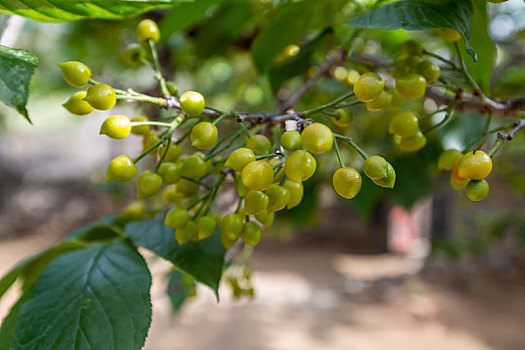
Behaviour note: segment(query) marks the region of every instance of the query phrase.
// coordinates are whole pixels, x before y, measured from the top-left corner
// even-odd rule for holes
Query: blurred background
[[[392,111],[378,112],[356,109],[356,118],[347,132],[369,152],[385,155],[398,171],[395,190],[383,190],[364,178],[361,193],[351,201],[336,197],[328,180],[337,163],[333,155],[319,157],[319,172],[305,184],[305,199],[299,207],[282,214],[257,247],[240,251],[225,274],[218,304],[212,292],[187,280],[187,276],[170,271],[169,265],[148,255],[153,274],[153,323],[145,349],[277,349],[281,350],[354,349],[525,349],[525,301],[525,132],[508,142],[498,154],[490,181],[490,196],[476,204],[449,186],[449,174],[437,172],[437,158],[444,149],[466,147],[484,128],[479,115],[461,114],[432,136],[424,150],[409,154],[397,152],[386,130]],[[135,196],[132,186],[104,182],[104,172],[108,162],[118,154],[139,154],[143,141],[135,135],[119,142],[97,134],[101,123],[112,114],[160,116],[158,111],[133,103],[121,103],[109,112],[97,111],[86,117],[73,116],[60,106],[75,90],[64,82],[56,63],[71,60],[83,61],[92,69],[94,79],[121,88],[159,94],[149,67],[128,67],[121,57],[125,46],[133,42],[137,18],[118,21],[83,21],[61,24],[46,24],[0,14],[1,44],[31,50],[41,59],[32,82],[28,109],[34,125],[30,125],[12,110],[0,104],[0,273],[4,274],[20,260],[48,246],[80,226],[111,213],[117,213]],[[173,27],[181,13],[158,10],[143,16],[159,20],[164,37],[159,55],[167,76],[183,90],[200,90],[210,105],[226,110],[273,111],[278,102],[290,96],[332,51],[348,28],[338,24],[356,8],[350,6],[335,16],[333,29],[311,33],[296,45],[301,46],[300,62],[276,62],[269,79],[257,73],[248,50],[262,23],[276,13],[280,1],[228,1],[208,7],[204,15],[183,27]],[[489,85],[494,97],[525,97],[525,4],[520,0],[511,0],[503,4],[489,6],[489,31],[498,48],[498,61]],[[321,104],[349,89],[348,70],[368,71],[367,56],[390,61],[400,50],[400,44],[412,37],[422,41],[427,49],[449,58],[450,50],[436,31],[417,32],[374,30],[362,32],[351,44],[358,60],[334,70],[304,97],[297,109]],[[345,162],[360,168],[361,161],[354,151],[344,149]],[[15,296],[0,300],[0,318],[4,316]],[[410,107],[424,111],[430,102],[417,101]],[[290,73],[290,63],[304,67],[301,72]],[[372,1],[354,1],[354,6],[365,6]],[[411,102],[401,101],[404,109]],[[331,122],[321,115],[319,121]]]

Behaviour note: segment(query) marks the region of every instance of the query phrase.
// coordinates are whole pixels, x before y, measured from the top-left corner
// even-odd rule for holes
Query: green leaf
[[[194,38],[196,53],[203,58],[207,58],[217,54],[221,54],[227,51],[229,44],[242,35],[248,27],[252,25],[255,20],[256,11],[254,5],[251,1],[238,1],[230,3],[228,2],[219,7],[210,18],[205,21],[198,29]]]
[[[298,55],[292,57],[277,65],[271,67],[268,77],[272,91],[274,94],[278,92],[283,82],[293,77],[304,73],[311,63],[311,58],[314,51],[323,41],[326,34],[332,33],[332,30],[325,30],[313,40],[303,47],[302,47]]]
[[[186,29],[193,25],[194,23],[203,18],[207,10],[212,6],[225,0],[198,0],[200,1],[195,1],[176,3],[174,5],[170,12],[162,19],[160,26],[162,40],[165,41],[175,33]]]
[[[353,18],[348,22],[351,26],[361,28],[374,28],[393,29],[420,30],[439,28],[452,28],[457,30],[464,37],[467,51],[475,61],[476,53],[468,44],[473,11],[471,0],[443,0],[439,1],[421,0],[405,0],[391,3]]]
[[[115,219],[114,215],[110,214],[98,220],[81,227],[73,232],[68,236],[64,239],[69,240],[75,240],[79,239],[83,236],[89,235],[89,232],[95,230],[99,227],[112,225],[114,223]]]
[[[38,64],[38,59],[31,51],[14,49],[0,45],[0,100],[8,106],[15,108],[25,119],[31,123],[26,107],[29,94],[29,86],[34,70]]]
[[[20,311],[21,307],[28,301],[33,292],[26,292],[17,301],[10,310],[8,314],[4,319],[1,326],[0,331],[0,350],[11,350],[16,328],[16,325]]]
[[[314,0],[305,0],[301,1],[288,2],[277,12],[277,14],[255,39],[251,47],[251,52],[255,65],[259,72],[264,73],[268,71],[273,61],[283,50],[289,44],[298,43],[301,38],[310,31],[317,30],[327,27],[336,12],[340,10],[347,1],[343,0],[322,1]]]
[[[64,242],[38,253],[29,258],[26,259],[19,264],[0,280],[0,298],[16,280],[20,276],[32,281],[36,281],[36,279],[40,273],[53,259],[62,254],[84,247],[83,244],[75,242]],[[28,280],[25,284],[31,285]]]
[[[21,308],[16,327],[12,350],[33,349],[45,350],[62,349],[132,350],[142,348],[151,322],[151,303],[150,298],[151,276],[143,258],[130,244],[121,242],[112,244],[98,244],[62,255],[50,263],[40,275],[32,296]]]
[[[470,46],[478,53],[478,58],[476,62],[470,57],[463,55],[467,64],[467,68],[472,77],[476,80],[484,92],[489,93],[490,80],[496,59],[496,46],[489,34],[489,21],[487,11],[487,0],[474,0],[474,13],[471,28],[471,37],[469,41]],[[464,53],[467,50],[461,49]]]
[[[189,275],[181,271],[177,270],[173,270],[169,275],[169,280],[168,284],[167,293],[170,299],[173,309],[176,311],[180,310],[190,295],[195,289],[195,282],[193,278]]]
[[[129,16],[135,16],[154,9],[171,7],[174,3],[183,0],[106,0],[102,1],[68,0],[3,0],[0,5],[0,13],[5,13],[18,15],[42,22],[60,22],[84,19],[118,19]]]
[[[175,230],[169,227],[165,226],[161,220],[147,220],[149,221],[135,222],[126,225],[125,231],[135,245],[144,247],[152,251],[158,255],[170,261],[179,268],[192,276],[198,281],[207,285],[217,293],[224,263],[224,256],[226,251],[220,240],[218,230],[210,237],[198,242],[189,242],[181,246],[175,241]]]

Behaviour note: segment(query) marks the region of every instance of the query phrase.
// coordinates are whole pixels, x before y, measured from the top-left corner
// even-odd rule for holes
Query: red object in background
[[[421,211],[415,208],[410,211],[401,206],[396,205],[391,209],[389,216],[389,223],[388,244],[390,249],[395,252],[406,253],[410,251],[414,245],[421,237],[419,226],[419,220]]]

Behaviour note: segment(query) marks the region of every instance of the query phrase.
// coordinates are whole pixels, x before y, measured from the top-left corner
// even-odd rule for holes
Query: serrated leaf
[[[31,123],[26,107],[29,94],[29,86],[34,70],[38,64],[38,59],[34,54],[26,50],[13,49],[0,44],[0,100],[8,106],[15,108],[25,119]]]
[[[64,242],[38,253],[22,261],[0,280],[0,297],[4,294],[15,281],[21,276],[27,279],[36,280],[40,272],[55,258],[60,255],[83,247],[82,244],[75,242]]]
[[[192,276],[198,281],[207,285],[217,293],[224,263],[224,256],[226,251],[220,240],[218,230],[210,237],[198,242],[189,242],[183,245],[179,245],[175,239],[175,230],[169,227],[165,226],[161,220],[150,220],[146,221],[129,223],[125,228],[125,232],[130,238],[134,244],[148,249],[160,256],[170,261],[179,268]]]
[[[135,16],[157,8],[166,8],[170,7],[175,3],[182,0],[97,0],[93,1],[77,0],[34,0],[30,1],[14,0],[1,1],[0,8],[0,13],[5,13],[18,15],[42,22],[60,22],[87,19],[118,19],[129,16]]]
[[[150,298],[151,276],[143,258],[130,244],[120,242],[112,244],[98,244],[62,255],[51,262],[40,275],[32,296],[21,308],[16,327],[12,350],[38,349],[43,350],[76,349],[119,350],[142,349],[151,321],[151,303]]]
[[[30,297],[32,293],[28,292],[24,293],[12,307],[9,312],[2,322],[0,330],[0,350],[10,350],[12,345],[16,328],[16,325],[21,308]]]
[[[287,45],[297,43],[310,31],[322,29],[328,25],[336,13],[348,1],[344,0],[318,1],[319,0],[305,0],[301,1],[287,2],[278,13],[268,24],[255,39],[251,47],[251,52],[255,65],[259,72],[263,73],[267,72],[273,61],[283,50]]]
[[[406,0],[388,4],[353,18],[347,23],[354,27],[363,28],[404,29],[409,30],[421,30],[439,28],[452,28],[458,31],[465,39],[465,43],[467,51],[475,61],[476,59],[476,53],[469,45],[470,31],[473,9],[471,0],[445,0],[441,1],[419,0]]]

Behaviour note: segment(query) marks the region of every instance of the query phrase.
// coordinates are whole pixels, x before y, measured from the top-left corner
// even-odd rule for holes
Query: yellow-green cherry
[[[354,85],[354,92],[357,98],[362,102],[369,102],[374,100],[379,97],[384,88],[386,84],[386,80],[382,80],[376,73],[368,72],[363,74]]]
[[[427,82],[423,76],[419,74],[411,73],[396,79],[396,89],[399,94],[400,95],[410,100],[418,99],[424,96],[426,90],[426,86]]]
[[[197,219],[197,240],[201,240],[205,239],[209,237],[213,234],[215,230],[217,225],[217,221],[212,217],[208,216],[202,216]]]
[[[67,83],[75,87],[81,88],[87,85],[91,76],[91,72],[89,68],[84,64],[80,62],[76,61],[67,61],[69,62],[57,63],[57,66],[61,69],[63,76]]]
[[[111,162],[110,162],[106,171],[106,181],[113,181],[126,182],[131,180],[137,173],[137,169],[133,161],[129,156],[125,155],[121,155],[113,159]]]
[[[346,109],[342,108],[344,109],[339,109],[335,110],[335,116],[333,117],[333,121],[336,126],[341,127],[345,127],[349,126],[352,122],[354,118],[354,114],[350,111]]]
[[[388,174],[388,167],[389,163],[381,156],[374,155],[367,158],[363,164],[363,171],[370,179],[374,180],[386,178]]]
[[[180,168],[176,163],[170,162],[164,162],[159,166],[158,173],[162,178],[164,184],[168,185],[177,183],[180,179]]]
[[[136,135],[145,135],[149,134],[150,130],[150,126],[148,125],[134,125],[136,126],[132,126],[131,132]],[[148,122],[148,120],[149,120],[147,116],[141,115],[143,116],[138,116],[131,119],[132,124],[133,123],[137,123]]]
[[[225,215],[221,222],[221,231],[224,231],[227,237],[232,240],[238,239],[243,229],[243,221],[240,215],[236,213]]]
[[[341,168],[336,171],[333,176],[333,186],[336,192],[341,196],[345,198],[350,199],[356,196],[360,190],[362,185],[362,181],[361,176],[358,171],[354,169],[349,167],[344,167],[346,168]]]
[[[403,112],[395,115],[391,120],[389,124],[389,133],[396,135],[403,137],[410,137],[416,134],[420,131],[418,118],[411,112]]]
[[[388,92],[386,91],[382,91],[380,95],[375,99],[366,103],[366,108],[370,111],[377,112],[382,111],[389,107],[390,104],[392,99],[392,95]]]
[[[73,94],[62,106],[70,112],[77,115],[86,115],[91,113],[94,109],[90,104],[83,100],[86,95],[86,91],[80,91]]]
[[[191,141],[191,145],[197,149],[204,150],[208,149],[212,147],[216,144],[218,137],[218,131],[214,124],[207,122],[200,122],[192,128],[190,137]]]
[[[200,93],[193,91],[186,91],[180,96],[179,100],[182,111],[191,117],[196,117],[201,115],[203,111],[205,106],[205,102],[204,98]]]
[[[269,188],[273,181],[273,170],[271,166],[265,161],[259,160],[260,161],[255,161],[248,164],[242,169],[241,176],[242,181],[244,185],[252,190],[259,191],[263,191]]]
[[[417,151],[424,147],[426,145],[427,141],[426,137],[425,137],[421,131],[418,131],[417,133],[412,136],[408,137],[402,137],[399,143],[399,148],[404,151],[411,152]]]
[[[331,150],[334,142],[332,130],[324,124],[320,123],[313,123],[304,129],[301,134],[301,138],[302,142],[304,148],[310,152],[315,154],[319,154],[327,152]]]
[[[151,197],[161,190],[163,182],[161,176],[148,170],[146,170],[138,176],[137,181],[137,196],[139,199]]]
[[[442,28],[441,30],[443,37],[446,41],[452,42],[456,42],[460,40],[461,38],[461,34],[456,30],[452,28]]]
[[[486,198],[488,194],[489,190],[489,186],[486,180],[482,179],[480,180],[470,180],[466,186],[465,192],[468,198],[472,201],[480,201]]]
[[[239,148],[231,153],[225,162],[225,166],[229,167],[238,172],[242,171],[245,166],[250,163],[255,161],[256,157],[254,153],[251,149],[247,148]]]
[[[269,213],[265,210],[259,214],[255,215],[256,219],[262,224],[267,227],[271,226],[273,222],[275,217],[275,213]]]
[[[300,182],[304,181],[308,179],[315,173],[316,167],[316,161],[314,157],[308,152],[303,150],[299,150],[291,153],[286,159],[284,168],[287,178],[295,182]]]
[[[104,134],[111,138],[118,139],[123,139],[128,136],[131,131],[131,123],[128,117],[121,115],[117,115],[108,118],[104,121],[100,129],[99,134]]]
[[[178,244],[181,245],[185,244],[193,240],[197,235],[198,227],[196,222],[192,220],[190,220],[187,224],[187,225],[182,228],[175,231],[175,237]]]
[[[460,150],[454,149],[450,149],[445,151],[440,155],[440,156],[438,160],[438,169],[441,170],[451,170],[455,159],[462,154]]]
[[[114,89],[110,86],[105,84],[98,84],[90,87],[87,91],[86,97],[83,99],[86,101],[94,108],[100,110],[108,110],[114,107],[116,103],[116,97]]]
[[[266,193],[269,199],[268,204],[266,208],[267,212],[270,213],[278,211],[284,208],[288,203],[290,199],[290,193],[286,187],[280,186],[276,184],[272,184],[268,189]]]
[[[377,185],[386,188],[393,188],[395,184],[396,176],[395,170],[394,169],[390,163],[387,163],[387,173],[386,177],[381,178],[377,179],[372,179],[373,182]]]
[[[268,196],[264,193],[260,191],[256,191],[250,190],[246,195],[244,199],[244,210],[247,215],[255,215],[260,213],[264,211],[268,204],[269,200]]]
[[[148,40],[152,40],[155,43],[159,41],[160,37],[160,31],[156,23],[149,19],[143,20],[137,25],[136,34],[138,40],[143,43],[147,43]]]
[[[292,181],[288,179],[286,179],[283,185],[289,192],[290,196],[289,200],[287,204],[287,209],[289,210],[295,207],[300,204],[303,198],[304,192],[304,188],[302,184],[302,183]]]
[[[271,142],[266,136],[262,135],[253,135],[247,142],[247,147],[253,151],[255,155],[263,155],[270,154],[272,146]]]
[[[182,208],[172,208],[167,214],[165,220],[165,226],[168,226],[177,229],[181,229],[187,225],[190,220],[190,218],[189,214],[187,210]]]
[[[480,150],[476,150],[468,153],[463,156],[458,160],[457,167],[457,173],[460,178],[466,178],[474,180],[481,180],[488,176],[491,172],[492,168],[492,161],[490,156],[486,153]]]
[[[240,238],[248,245],[253,246],[257,245],[260,241],[261,240],[262,232],[260,226],[254,222],[248,222],[244,224],[242,234],[241,232]]]
[[[128,45],[125,50],[123,56],[123,61],[130,66],[134,66],[141,65],[143,61],[146,57],[146,52],[142,46],[136,43],[131,43],[133,44]]]
[[[178,145],[171,143],[170,143],[168,147],[164,161],[173,162],[177,161],[181,155],[182,153],[182,147]],[[158,153],[161,158],[165,151],[166,147],[164,144],[158,147]],[[152,144],[147,148],[151,147],[159,141],[158,138],[154,138],[151,142]]]

